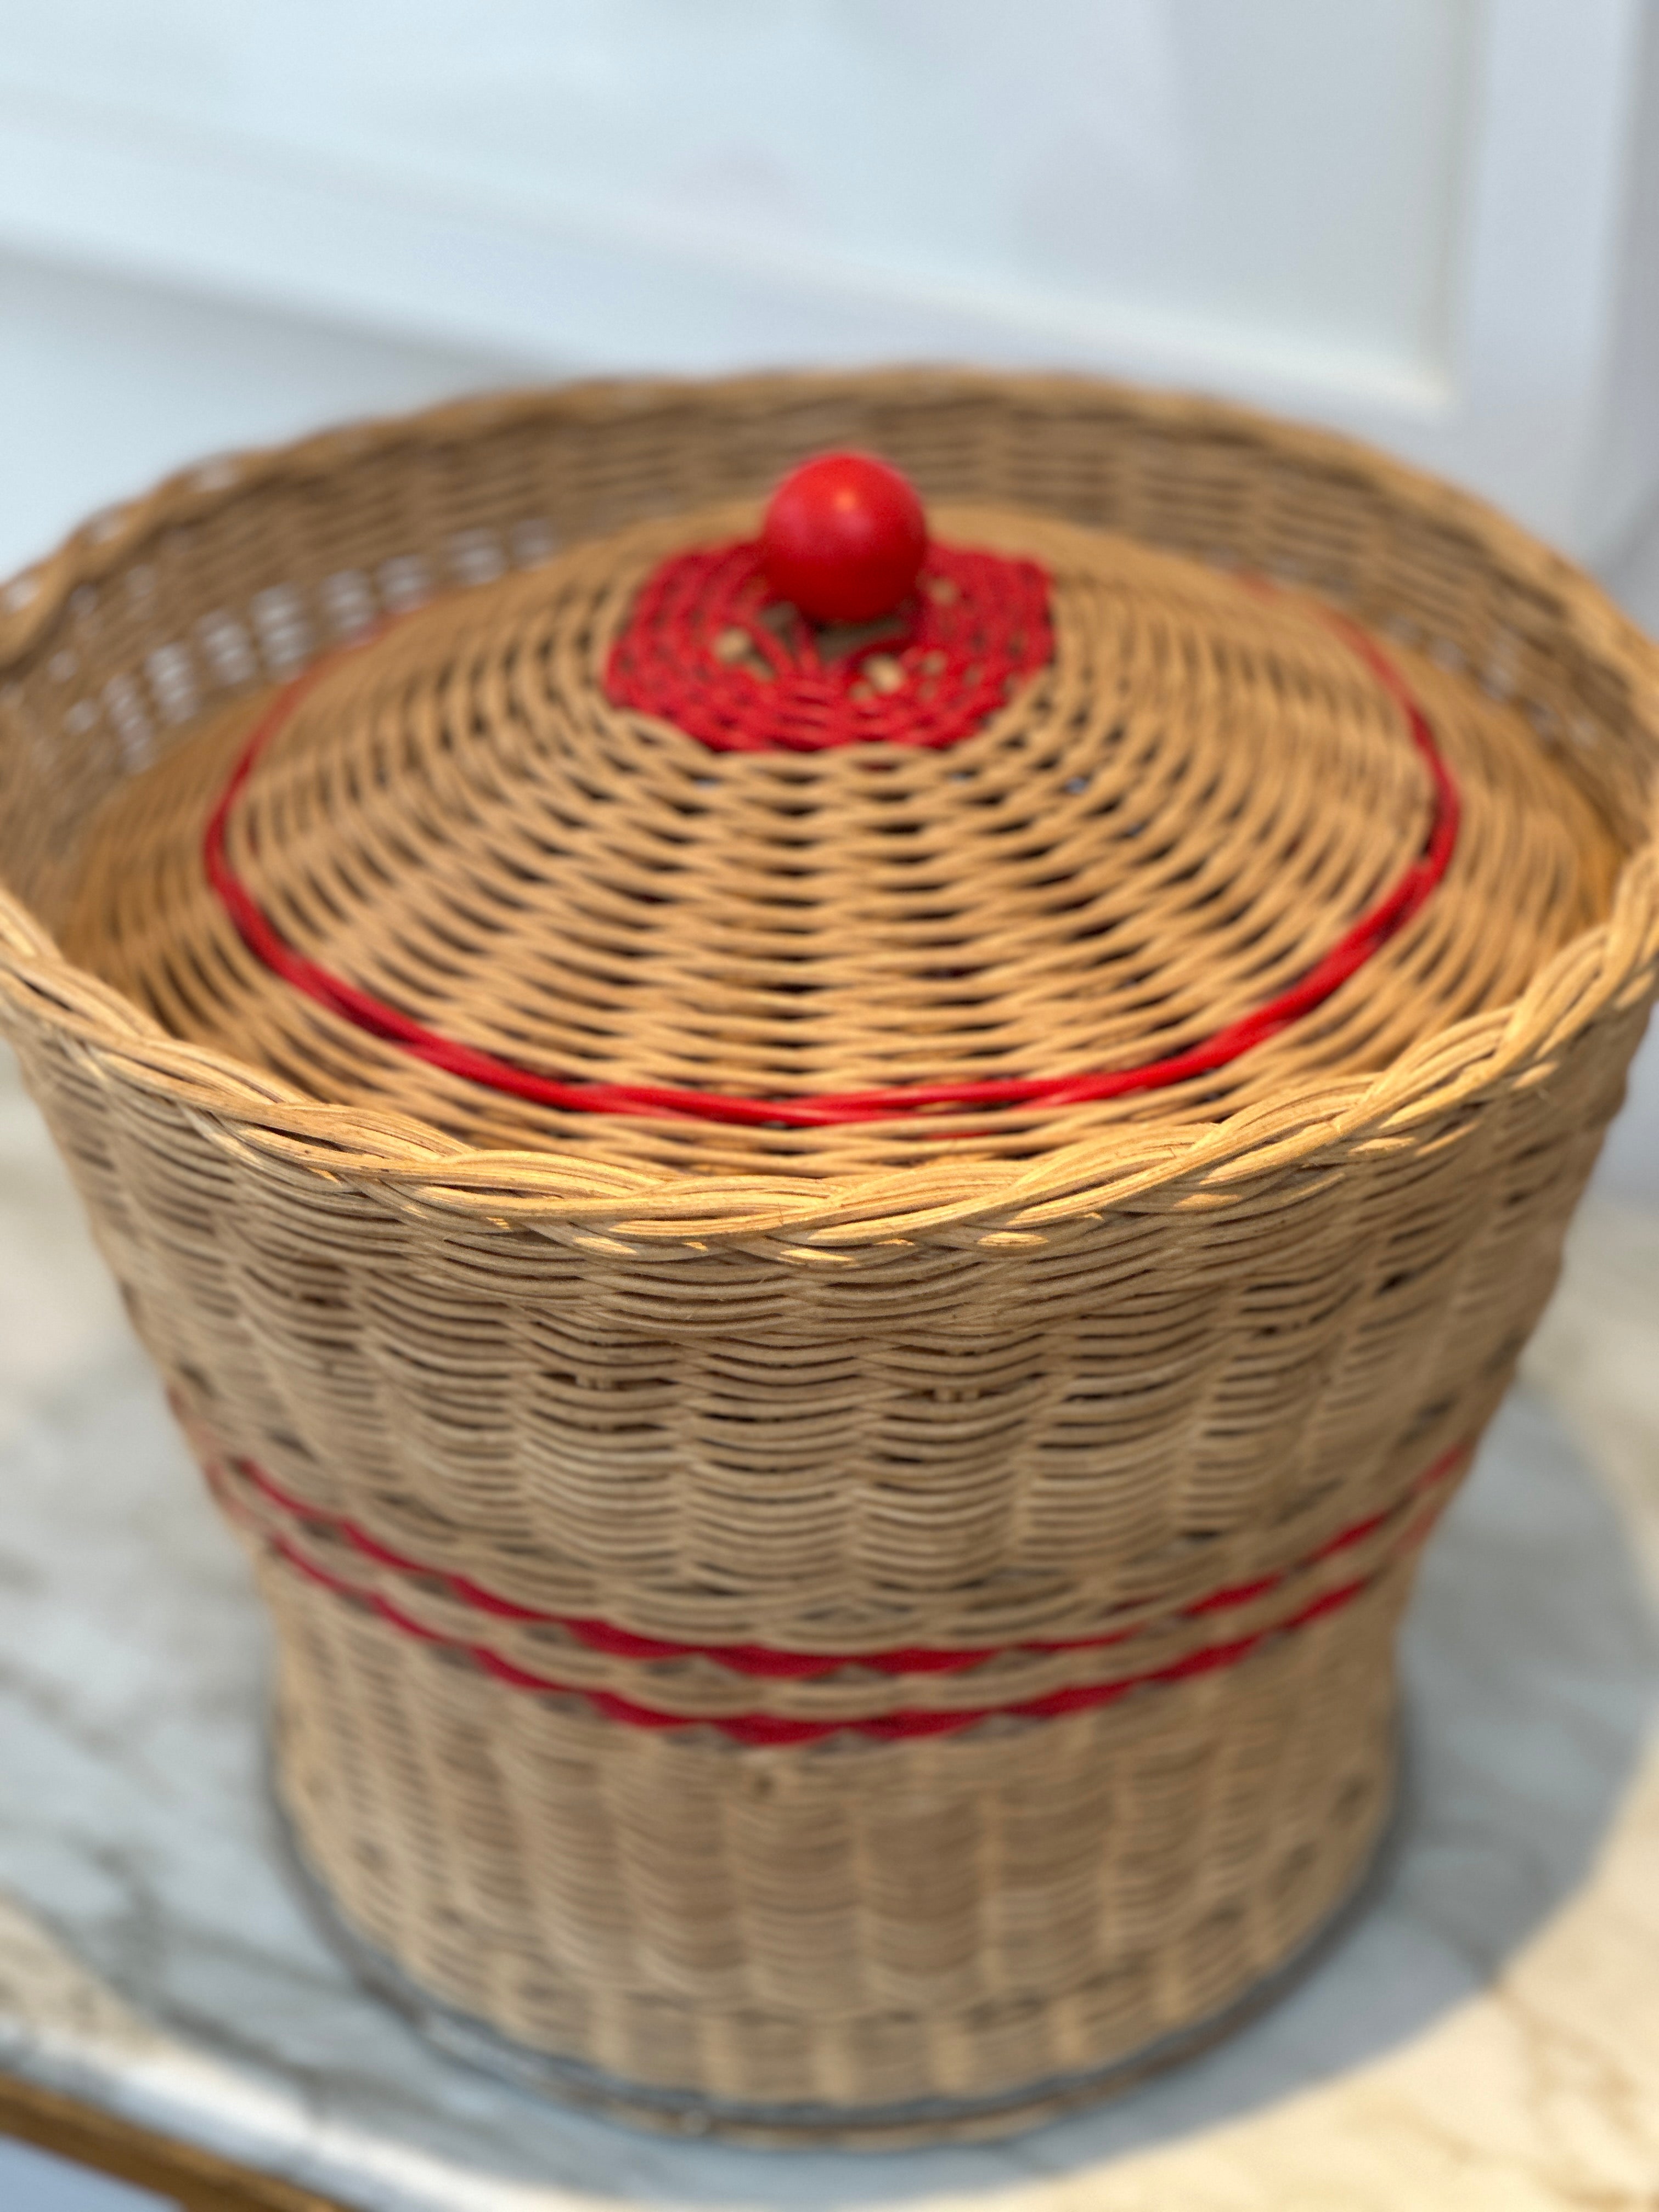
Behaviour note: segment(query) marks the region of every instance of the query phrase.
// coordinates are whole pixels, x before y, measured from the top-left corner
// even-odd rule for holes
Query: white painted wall
[[[58,0],[13,26],[3,79],[59,111],[118,116],[156,143],[170,136],[290,170],[319,165],[356,180],[605,239],[617,248],[752,269],[765,281],[970,301],[1058,328],[1139,331],[1283,363],[1339,363],[1343,375],[1419,390],[1444,375],[1449,264],[1459,226],[1474,9],[1466,0],[757,0],[687,7],[683,0],[471,0],[462,32],[453,7],[392,0],[288,0],[282,9],[227,8],[221,0],[149,0],[143,14],[97,0]],[[720,345],[716,329],[664,327],[658,349],[674,356]]]
[[[415,407],[485,386],[559,371],[559,367],[453,347],[422,345],[297,314],[254,311],[234,300],[0,253],[0,576],[8,575],[47,550],[81,519],[186,463],[231,447],[286,439],[338,419]]]
[[[1478,487],[1575,550],[1610,546],[1659,486],[1658,335],[1632,309],[1656,226],[1639,220],[1644,134],[1659,125],[1655,0],[0,0],[0,247],[441,348],[580,366],[682,368],[903,356],[1074,364],[1224,390],[1358,430]]]

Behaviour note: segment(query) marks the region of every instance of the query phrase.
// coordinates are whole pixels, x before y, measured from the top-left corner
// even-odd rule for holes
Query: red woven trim
[[[1052,651],[1048,574],[1035,562],[938,544],[931,546],[916,595],[886,628],[857,649],[826,661],[813,629],[767,586],[758,543],[750,541],[691,550],[665,561],[645,582],[609,658],[605,689],[614,705],[665,720],[713,750],[808,751],[872,741],[937,750],[964,739],[1006,704],[1012,688],[1048,663]],[[897,674],[892,690],[882,692],[872,679],[872,662],[878,675]],[[734,645],[767,672],[722,655]]]
[[[954,1650],[908,1647],[869,1653],[829,1655],[790,1652],[753,1644],[693,1645],[644,1636],[591,1617],[559,1615],[525,1607],[489,1591],[469,1579],[438,1570],[392,1550],[345,1517],[324,1513],[289,1493],[250,1460],[239,1458],[231,1463],[237,1476],[289,1518],[344,1540],[367,1559],[399,1572],[439,1583],[453,1597],[488,1615],[520,1624],[556,1627],[587,1647],[611,1656],[647,1661],[703,1659],[750,1678],[817,1680],[852,1666],[889,1675],[964,1672],[1012,1653],[1046,1654],[1107,1648],[1145,1635],[1153,1630],[1254,1602],[1374,1534],[1445,1482],[1467,1460],[1472,1447],[1465,1442],[1448,1449],[1415,1479],[1400,1504],[1349,1525],[1289,1566],[1248,1583],[1228,1586],[1166,1614],[1115,1631],[1073,1638],[1024,1640],[1015,1645]],[[266,1537],[290,1563],[334,1587],[333,1578],[301,1555],[279,1534]],[[211,1463],[205,1473],[222,1500],[226,1489]],[[374,1595],[340,1582],[338,1587],[380,1605]]]
[[[206,827],[203,848],[206,876],[250,952],[270,971],[349,1023],[457,1077],[551,1108],[643,1116],[679,1116],[749,1126],[823,1127],[890,1118],[915,1111],[1031,1105],[1065,1107],[1158,1090],[1218,1070],[1271,1038],[1322,1004],[1413,916],[1446,873],[1456,843],[1460,798],[1427,718],[1400,673],[1374,641],[1340,615],[1324,610],[1325,618],[1401,707],[1431,782],[1431,817],[1423,848],[1389,891],[1289,988],[1190,1048],[1128,1068],[1072,1076],[927,1084],[793,1098],[754,1098],[676,1088],[550,1077],[438,1033],[309,959],[289,944],[236,875],[227,850],[230,814],[263,751],[287,724],[301,701],[352,647],[319,660],[283,690],[259,720]]]
[[[1101,1682],[1066,1688],[1012,1705],[958,1711],[915,1709],[873,1718],[805,1720],[765,1714],[720,1717],[687,1716],[649,1707],[611,1692],[566,1683],[520,1667],[487,1648],[445,1636],[415,1620],[382,1596],[335,1577],[302,1555],[281,1536],[266,1535],[266,1543],[290,1568],[336,1595],[367,1607],[390,1626],[418,1640],[465,1656],[494,1678],[515,1689],[580,1698],[602,1717],[627,1725],[657,1730],[711,1727],[738,1744],[750,1747],[802,1745],[848,1731],[878,1739],[902,1739],[957,1732],[993,1718],[1050,1719],[1106,1705],[1139,1688],[1166,1685],[1237,1666],[1268,1644],[1340,1611],[1376,1586],[1384,1571],[1426,1536],[1435,1516],[1432,1508],[1413,1522],[1389,1559],[1372,1574],[1330,1590],[1285,1618],[1228,1644],[1207,1647],[1164,1667]]]

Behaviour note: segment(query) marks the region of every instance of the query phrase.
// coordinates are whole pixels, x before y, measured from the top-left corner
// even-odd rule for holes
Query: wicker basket
[[[90,529],[10,592],[0,644],[0,1017],[82,1188],[102,1245],[212,1485],[252,1550],[278,1630],[277,1786],[303,1870],[363,1968],[454,2045],[568,2095],[665,2125],[871,2142],[1009,2128],[1190,2047],[1279,1984],[1362,1884],[1388,1823],[1395,1768],[1392,1641],[1421,1542],[1507,1385],[1645,1020],[1659,964],[1656,658],[1589,582],[1473,502],[1334,439],[1084,381],[913,374],[588,388],[475,404],[204,469]],[[1410,702],[1483,793],[1455,866],[1355,998],[1154,1101],[1064,1093],[957,1115],[686,1130],[676,1115],[466,1107],[464,1085],[313,1006],[301,1024],[167,857],[177,821],[197,854],[207,773],[313,667],[313,719],[374,671],[400,701],[446,619],[450,672],[486,600],[522,623],[537,586],[507,579],[333,664],[331,646],[432,594],[544,562],[586,610],[545,665],[589,665],[654,561],[807,451],[874,446],[1071,587],[1100,584],[1229,640],[1248,570],[1282,709],[1356,730],[1380,763]],[[971,1065],[985,1043],[884,988],[840,1088]],[[1074,1072],[1095,1048],[1024,919],[1013,969],[1036,1011],[996,1048]],[[881,787],[926,824],[981,757],[940,751]],[[1054,807],[1088,778],[993,718],[985,732]],[[649,726],[602,733],[642,807],[674,763]],[[1081,729],[1099,689],[1057,599],[1054,693]],[[1320,927],[1305,885],[1261,923],[1291,978]],[[628,1047],[683,1075],[702,1050],[672,1003]],[[1054,875],[1047,848],[1015,878],[961,871],[1005,916]],[[1375,836],[1413,837],[1410,792],[1379,767]],[[1230,881],[1265,833],[1237,809]],[[240,858],[274,867],[281,810]]]

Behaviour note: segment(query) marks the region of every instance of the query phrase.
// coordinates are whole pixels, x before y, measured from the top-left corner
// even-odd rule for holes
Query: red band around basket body
[[[963,1673],[1015,1652],[1045,1655],[1129,1644],[1153,1632],[1255,1602],[1395,1524],[1383,1556],[1370,1571],[1287,1609],[1284,1615],[1230,1643],[1206,1646],[1176,1661],[1008,1705],[962,1709],[913,1709],[874,1717],[808,1720],[763,1713],[703,1717],[669,1712],[611,1691],[567,1683],[518,1665],[479,1640],[446,1635],[419,1622],[393,1601],[319,1565],[281,1529],[252,1524],[269,1552],[291,1571],[369,1611],[403,1633],[465,1656],[494,1678],[518,1689],[580,1698],[606,1718],[650,1729],[710,1727],[745,1746],[805,1744],[846,1729],[882,1739],[953,1732],[993,1717],[1048,1718],[1102,1706],[1139,1687],[1170,1683],[1239,1664],[1269,1641],[1297,1632],[1358,1600],[1425,1537],[1443,1503],[1448,1480],[1466,1463],[1472,1447],[1465,1442],[1443,1453],[1416,1479],[1397,1505],[1347,1526],[1289,1567],[1247,1584],[1231,1585],[1125,1629],[1070,1639],[1024,1641],[1014,1646],[961,1650],[901,1649],[860,1654],[805,1654],[749,1644],[696,1646],[641,1636],[594,1619],[551,1614],[504,1600],[468,1580],[423,1565],[389,1548],[350,1521],[307,1506],[245,1457],[230,1462],[234,1476],[294,1528],[342,1539],[368,1559],[414,1579],[434,1583],[486,1618],[559,1628],[591,1649],[647,1663],[675,1659],[703,1659],[741,1675],[782,1680],[822,1679],[848,1668],[892,1675]],[[249,1518],[220,1464],[204,1460],[206,1476],[222,1503],[236,1518]]]

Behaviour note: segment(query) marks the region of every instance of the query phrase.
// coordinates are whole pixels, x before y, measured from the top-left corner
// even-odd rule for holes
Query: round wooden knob
[[[793,471],[775,491],[765,514],[760,544],[766,576],[772,587],[816,623],[869,622],[896,611],[914,589],[927,549],[925,509],[913,487],[900,472],[872,456],[844,451],[817,457]]]

